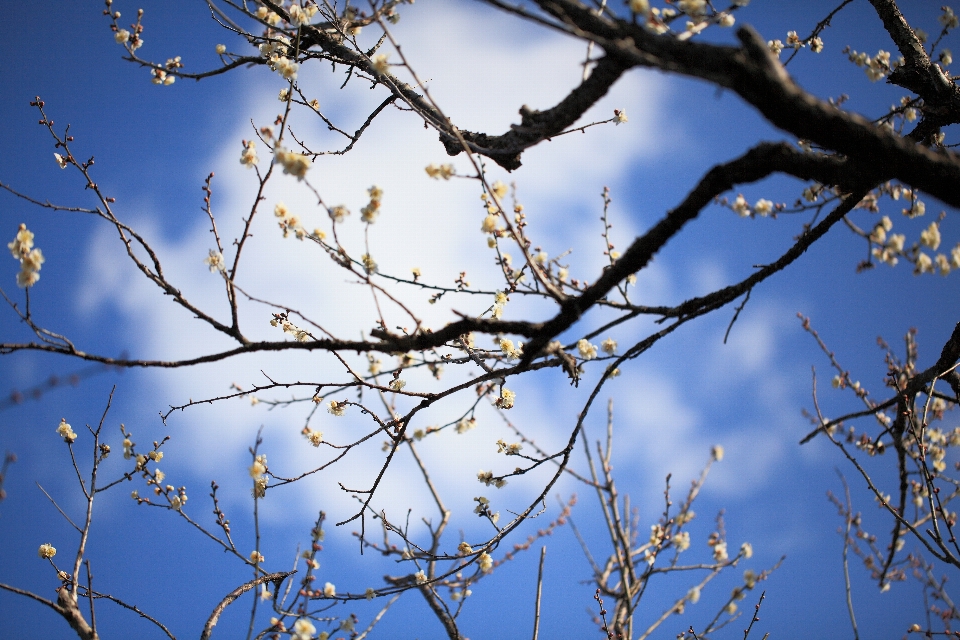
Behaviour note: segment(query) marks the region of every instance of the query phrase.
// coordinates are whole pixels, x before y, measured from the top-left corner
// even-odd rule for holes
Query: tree
[[[926,284],[960,267],[960,243],[948,251],[949,220],[933,208],[960,206],[960,167],[947,129],[960,120],[960,99],[945,46],[959,20],[948,7],[905,18],[892,0],[825,5],[781,39],[765,39],[747,23],[776,20],[741,0],[728,7],[683,0],[654,9],[642,0],[612,7],[562,0],[515,4],[492,0],[470,10],[527,38],[558,31],[581,59],[576,79],[565,85],[534,65],[553,62],[562,45],[524,53],[553,98],[546,107],[519,106],[519,122],[483,131],[447,106],[443,79],[410,49],[452,23],[456,41],[490,32],[430,17],[430,9],[389,0],[361,8],[309,2],[205,2],[218,38],[172,38],[169,59],[152,57],[150,13],[131,14],[108,0],[102,17],[132,70],[165,92],[232,81],[272,95],[269,109],[258,105],[242,142],[233,141],[223,205],[215,172],[202,168],[203,247],[181,234],[182,250],[138,214],[134,192],[101,175],[98,142],[61,125],[70,108],[36,96],[31,103],[60,168],[76,178],[85,202],[67,205],[2,181],[14,204],[100,219],[136,280],[120,280],[131,300],[102,295],[120,268],[103,256],[87,295],[102,327],[159,292],[178,313],[174,342],[151,328],[131,342],[66,333],[45,292],[55,252],[41,252],[56,228],[36,220],[10,225],[21,293],[3,290],[11,312],[0,351],[12,359],[48,353],[121,369],[169,370],[182,384],[157,424],[116,417],[122,386],[95,419],[58,406],[65,418],[38,431],[59,438],[74,488],[41,489],[80,543],[47,539],[34,544],[46,572],[2,577],[0,589],[54,611],[83,639],[138,615],[157,637],[219,632],[250,637],[367,637],[395,603],[419,597],[432,617],[414,632],[456,638],[484,633],[484,619],[467,630],[461,619],[497,610],[471,594],[567,524],[585,552],[596,627],[612,638],[667,634],[715,638],[743,609],[759,612],[763,595],[741,605],[780,566],[777,549],[740,575],[757,542],[730,537],[722,514],[703,528],[692,507],[724,446],[673,452],[678,474],[707,461],[686,492],[668,474],[661,505],[635,511],[614,480],[614,455],[640,455],[648,437],[632,425],[649,382],[636,372],[693,320],[713,315],[723,328],[697,337],[694,356],[732,335],[736,359],[760,343],[751,300],[798,272],[818,283],[824,266],[802,261],[804,254],[850,233],[840,265],[870,282],[897,282],[899,307],[914,307],[951,284]],[[870,394],[803,316],[800,323],[829,358],[833,383],[863,409],[814,390],[805,442],[829,444],[863,490],[832,498],[840,514],[843,573],[838,588],[857,637],[859,584],[847,556],[859,554],[875,587],[886,592],[909,578],[925,603],[900,611],[904,631],[949,632],[958,616],[941,572],[960,568],[951,501],[957,494],[949,410],[960,397],[960,328],[948,295],[938,358],[923,366],[914,331],[907,334],[905,355],[886,345],[885,391]],[[703,172],[681,172],[682,195],[667,206],[657,197],[607,190],[574,203],[526,196],[529,183],[554,179],[551,153],[601,140],[605,148],[579,152],[559,194],[598,193],[605,180],[590,168],[639,119],[631,103],[591,117],[608,93],[646,68],[705,82],[710,91],[729,92],[767,123],[765,130],[706,120],[703,128],[732,128],[719,157],[702,158]],[[135,589],[125,595],[97,584],[124,552],[92,548],[102,499],[110,513],[128,510],[190,539],[192,561],[221,549],[229,574],[176,588],[205,594],[190,605],[204,616],[158,615],[142,602],[154,571],[126,566]],[[678,298],[658,287],[659,257],[699,258],[706,240],[690,231],[701,223],[747,239],[735,275]],[[246,441],[250,519],[237,523],[237,477],[212,482],[209,500],[172,473],[223,471],[210,454],[221,439]],[[381,576],[333,574],[324,553],[349,551],[326,537],[353,528],[350,563],[376,563]],[[851,14],[885,32],[888,52],[859,53],[858,31],[831,32],[831,24]],[[485,73],[468,102],[494,106],[503,80],[492,47],[480,50]],[[308,526],[294,567],[275,558],[294,549],[270,535],[280,513]],[[553,495],[576,485],[597,497],[598,511],[584,522],[569,496],[553,507]],[[535,593],[526,593],[535,638],[549,558],[541,551]],[[560,224],[603,241],[598,261],[587,238],[564,253]],[[839,96],[809,68],[856,72]],[[165,175],[170,208],[197,203],[177,191],[194,178]],[[262,429],[228,433],[241,402]],[[186,114],[232,110],[209,94]],[[375,149],[399,135],[401,157],[378,158]],[[198,435],[175,425],[187,415],[209,421]],[[857,504],[876,499],[884,517],[860,515]],[[693,388],[702,362],[678,363]],[[666,433],[683,428],[679,411],[661,418]],[[733,415],[750,412],[733,393],[723,400]],[[128,161],[143,154],[139,137],[123,145]],[[509,614],[509,626],[530,634],[530,619]],[[603,403],[619,379],[628,382],[620,400]],[[543,176],[524,172],[532,157],[548,167]],[[576,219],[580,209],[601,219],[596,229]],[[104,235],[89,240],[95,254],[107,254]],[[322,493],[318,512],[301,488]],[[904,264],[920,284],[903,286]],[[617,233],[621,223],[636,228],[634,239]],[[911,24],[937,24],[931,38]],[[815,87],[792,79],[798,66]],[[211,393],[196,379],[215,377]],[[677,618],[700,601],[697,616]],[[438,160],[410,166],[423,153]],[[744,196],[758,182],[762,198]],[[108,501],[128,489],[126,504]],[[590,437],[605,426],[602,445]]]

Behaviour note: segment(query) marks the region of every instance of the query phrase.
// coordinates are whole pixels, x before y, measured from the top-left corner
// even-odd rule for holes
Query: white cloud
[[[354,212],[338,232],[340,240],[355,257],[367,250],[358,212],[372,183],[384,190],[382,213],[370,230],[369,249],[383,272],[404,275],[417,265],[426,281],[450,285],[462,270],[473,285],[496,288],[492,253],[479,229],[483,216],[477,184],[469,180],[431,181],[422,170],[428,163],[452,161],[463,174],[471,171],[463,155],[449,160],[432,130],[425,130],[414,114],[387,108],[346,156],[320,156],[307,176],[328,205],[344,204]],[[422,15],[407,16],[396,31],[405,53],[441,107],[465,128],[500,133],[519,120],[518,106],[550,107],[579,82],[583,44],[523,24],[500,13],[460,3],[415,9]],[[583,122],[610,118],[614,107],[627,109],[631,122],[618,127],[606,125],[544,143],[524,153],[524,166],[512,175],[487,162],[490,178],[516,182],[533,237],[553,256],[573,246],[594,248],[570,258],[576,269],[591,277],[603,264],[599,216],[603,184],[614,184],[634,159],[655,151],[657,110],[666,89],[658,75],[632,73],[624,77]],[[290,176],[278,176],[269,185],[245,250],[238,283],[251,295],[296,309],[336,336],[355,339],[372,330],[377,313],[372,294],[310,243],[282,237],[271,214],[274,203],[282,199],[308,229],[330,227],[313,194]],[[181,455],[201,474],[244,481],[255,430],[265,424],[263,448],[274,472],[288,477],[330,458],[330,449],[314,449],[300,436],[309,403],[267,412],[264,405],[251,409],[247,400],[232,400],[175,413],[169,421]],[[118,305],[137,357],[180,358],[232,347],[232,341],[202,325],[129,266],[108,232],[98,237],[90,251],[87,308]],[[158,407],[227,394],[232,382],[246,388],[273,380],[350,380],[333,357],[307,353],[255,355],[220,364],[173,371],[156,371],[145,377],[150,388],[135,391]],[[485,495],[517,509],[529,496],[525,480],[515,480],[499,493],[476,482],[477,469],[508,468],[514,461],[495,454],[495,439],[509,435],[488,411],[482,428],[460,437],[449,432],[420,444],[436,483],[469,514],[474,495]],[[215,243],[206,218],[199,214],[179,241],[155,243],[168,277],[194,302],[222,322],[230,322],[221,280],[201,262]],[[252,137],[249,123],[238,122],[236,130],[211,152],[208,167],[216,172],[213,206],[228,262],[256,191],[255,174],[239,165],[240,139]],[[354,452],[331,472],[275,493],[294,491],[297,503],[346,515],[357,506],[333,481],[354,489],[368,489],[383,457],[380,435]],[[323,111],[346,130],[353,131],[384,95],[354,81],[347,91],[336,90],[344,78],[320,68],[316,77],[300,70],[306,96],[318,95]],[[561,416],[537,388],[518,386],[518,406],[510,413],[545,449],[557,451],[577,413],[572,407]],[[388,470],[374,506],[428,513],[433,509],[412,459],[405,454]],[[672,424],[644,455],[664,457],[693,435],[696,414],[677,399],[669,408],[644,411],[640,426]],[[453,310],[477,314],[491,304],[489,299],[448,296],[435,306],[425,304],[429,291],[392,287],[430,327],[456,319]],[[235,100],[248,100],[247,111],[258,126],[272,122],[278,110],[279,78],[254,74]],[[324,431],[327,440],[344,444],[372,426],[354,407],[349,417],[336,420],[321,410],[311,425]],[[241,327],[250,340],[277,340],[283,334],[268,324],[273,308],[242,300]],[[293,120],[296,135],[331,149],[344,144],[315,118]],[[388,326],[409,326],[413,320],[381,294],[377,298]],[[442,403],[417,426],[447,421],[464,410],[458,405]],[[640,281],[660,291],[670,287],[663,270],[655,264]],[[151,238],[151,215],[160,215],[161,203],[143,203],[139,224]],[[616,208],[618,238],[631,239],[637,223]],[[261,394],[273,398],[308,397],[314,390],[302,388]],[[506,316],[528,313],[532,304],[514,295]],[[278,501],[264,501],[264,517],[285,517]],[[649,376],[643,384],[669,394],[670,382]],[[409,388],[431,388],[425,376],[411,374]],[[261,168],[266,166],[268,150],[260,148]],[[364,368],[362,359],[348,356],[354,367]],[[248,487],[233,493],[246,499]]]

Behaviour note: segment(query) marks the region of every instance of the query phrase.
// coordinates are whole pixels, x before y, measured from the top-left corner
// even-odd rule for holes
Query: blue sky
[[[866,250],[863,241],[839,227],[781,275],[758,287],[724,345],[732,307],[688,325],[630,364],[602,395],[614,397],[618,444],[614,464],[620,490],[632,494],[644,529],[659,516],[664,475],[672,472],[675,491],[682,492],[718,443],[726,448],[698,503],[692,551],[706,560],[713,515],[723,508],[731,549],[751,541],[756,555],[713,582],[700,603],[665,624],[655,637],[668,637],[709,620],[746,568],[761,570],[787,557],[767,583],[761,630],[783,638],[847,634],[837,516],[824,493],[842,491],[835,467],[846,473],[869,529],[881,535],[890,527],[863,486],[828,443],[796,444],[809,428],[800,410],[811,407],[811,365],[820,373],[822,407],[828,416],[857,408],[853,397],[827,388],[828,364],[795,316],[807,314],[843,364],[878,397],[885,368],[877,335],[901,350],[903,333],[917,327],[923,368],[934,362],[959,315],[956,277],[913,276],[906,264],[854,273]],[[78,157],[96,156],[95,179],[117,202],[117,212],[152,239],[177,284],[221,318],[225,310],[217,280],[201,262],[213,243],[201,208],[203,179],[214,170],[214,205],[223,236],[232,236],[254,193],[254,183],[238,162],[243,138],[278,113],[281,79],[261,68],[157,88],[142,69],[123,61],[98,4],[64,3],[40,23],[21,5],[8,9],[9,23],[21,26],[0,43],[6,60],[31,59],[0,68],[0,181],[32,196],[65,205],[93,206],[77,173],[56,167],[51,140],[28,103],[39,94],[58,129],[70,122]],[[109,372],[0,411],[0,448],[17,453],[0,507],[0,580],[52,598],[57,579],[35,553],[39,543],[50,542],[69,558],[77,537],[35,486],[39,481],[71,515],[82,508],[65,447],[54,431],[62,416],[75,426],[97,424],[113,385],[117,388],[106,429],[117,452],[123,422],[141,444],[170,435],[163,466],[171,482],[188,486],[192,514],[211,523],[208,484],[216,478],[241,547],[252,548],[247,449],[261,426],[272,469],[304,469],[316,459],[299,434],[307,410],[303,404],[272,411],[237,400],[176,413],[164,425],[157,415],[168,407],[263,381],[263,373],[293,381],[338,373],[327,357],[271,355],[188,370]],[[521,170],[491,177],[515,181],[535,238],[553,256],[573,246],[571,276],[592,279],[603,264],[599,192],[610,186],[614,242],[621,248],[679,202],[701,174],[762,140],[786,139],[734,96],[692,80],[635,70],[590,114],[601,120],[624,108],[631,121],[558,138],[526,152]],[[111,230],[90,216],[42,211],[0,192],[0,236],[10,240],[25,221],[47,259],[30,300],[35,315],[89,352],[150,358],[184,357],[227,345],[135,274]],[[326,200],[359,209],[374,182],[385,190],[384,211],[370,242],[383,271],[404,272],[418,265],[427,280],[449,282],[464,268],[475,285],[495,287],[474,183],[429,181],[422,167],[448,160],[435,136],[407,112],[388,111],[349,155],[318,160],[310,175]],[[474,3],[422,1],[404,9],[396,34],[438,103],[464,128],[498,132],[517,121],[519,105],[550,106],[577,82],[584,46]],[[138,507],[127,497],[138,481],[101,497],[89,551],[97,584],[160,618],[179,637],[192,636],[223,595],[249,578],[249,572],[166,512]],[[805,219],[744,219],[717,207],[707,210],[640,275],[637,296],[647,304],[670,304],[737,280],[785,251]],[[321,257],[265,222],[249,257],[245,286],[319,317],[346,337],[370,325],[370,301]],[[803,86],[821,97],[850,93],[849,108],[874,117],[900,98],[900,90],[868,80],[840,51],[845,46],[872,53],[890,47],[867,3],[854,3],[835,18],[819,57],[805,50],[788,67]],[[320,508],[335,522],[351,515],[353,504],[335,485],[368,483],[378,445],[336,474],[272,493],[261,505],[262,548],[270,570],[287,570]],[[534,488],[521,480],[493,495],[475,482],[475,466],[502,463],[488,451],[508,433],[490,411],[471,434],[422,443],[457,515],[450,539],[482,533],[470,511],[473,496],[486,492],[503,512],[524,507]],[[592,637],[590,571],[569,528],[561,526],[547,541],[542,637]],[[477,585],[460,621],[469,638],[528,636],[538,553],[532,550]],[[246,52],[210,19],[204,3],[183,1],[146,8],[143,56],[160,60],[180,54],[191,72],[216,65],[215,43]],[[566,438],[600,369],[575,390],[555,371],[511,383],[519,398],[511,417],[543,445],[556,448]],[[910,582],[881,595],[860,564],[852,564],[853,591],[862,637],[899,634],[923,615],[920,591]],[[406,571],[371,554],[360,557],[350,532],[329,525],[319,578],[351,592],[382,584],[380,575]],[[300,79],[330,117],[352,131],[380,98],[358,82],[339,92],[340,77],[317,68]],[[737,16],[769,38],[807,32],[831,9],[827,3],[778,3],[775,12],[759,1]],[[28,352],[3,356],[0,391],[28,388],[87,366],[80,362]],[[67,635],[67,626],[36,604],[0,591],[5,637],[34,638]],[[409,593],[382,619],[379,637],[440,638],[443,632],[417,594]],[[433,518],[408,461],[398,462],[381,496],[381,507]],[[600,513],[589,491],[565,479],[555,491],[580,496],[572,517],[601,557],[606,551]],[[159,637],[151,626],[105,604],[97,610],[102,637]],[[267,201],[281,199],[309,220],[320,220],[308,191],[286,175],[272,185]],[[804,185],[778,178],[741,188],[747,199],[793,203]],[[641,629],[690,585],[670,579],[649,593],[640,609]],[[432,327],[450,320],[454,309],[478,314],[488,302],[456,299],[431,307],[416,299]],[[928,199],[927,218],[908,222],[888,201],[883,211],[912,239],[943,207]],[[246,629],[247,603],[225,614],[215,636],[236,637]],[[250,335],[277,339],[262,308],[246,307]],[[546,307],[512,300],[504,317],[546,316]],[[3,341],[27,337],[12,312],[0,315]],[[19,302],[15,261],[7,260],[0,287]],[[320,420],[328,437],[359,425],[357,415],[335,424],[325,413]],[[625,347],[651,327],[642,322],[611,334]],[[960,239],[953,210],[941,224],[946,248]],[[296,131],[332,145],[325,128],[305,120]],[[586,426],[594,439],[602,434],[604,413],[595,409]],[[557,512],[553,504],[543,517],[515,534],[518,543]],[[355,219],[344,239],[359,247],[361,227]],[[117,0],[125,24],[138,5]],[[917,23],[932,34],[937,27],[933,11]],[[363,627],[377,609],[354,606]],[[740,637],[742,619],[715,637]],[[852,219],[869,227],[878,216],[858,211]],[[450,404],[426,419],[439,421],[457,409]],[[603,314],[592,314],[582,327],[601,326]]]

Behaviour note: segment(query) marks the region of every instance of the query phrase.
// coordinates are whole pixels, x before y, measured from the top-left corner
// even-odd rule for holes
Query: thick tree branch
[[[320,25],[301,27],[300,49],[306,53],[314,46],[333,57],[370,75],[410,106],[440,133],[440,138],[448,154],[454,156],[464,151],[463,142],[467,143],[470,151],[490,158],[505,169],[512,170],[521,166],[520,156],[523,150],[559,134],[574,123],[605,94],[621,75],[633,65],[613,55],[607,55],[599,61],[590,76],[555,106],[542,112],[524,106],[520,108],[521,122],[502,135],[490,135],[478,132],[460,131],[422,95],[411,86],[393,75],[376,70],[367,54],[351,49],[338,33]],[[267,0],[264,4],[282,16],[287,15],[279,5]]]
[[[953,80],[948,79],[939,65],[931,61],[922,44],[903,16],[894,0],[870,0],[888,33],[903,56],[905,63],[897,68],[888,76],[887,81],[916,93],[924,101],[921,110],[925,120],[918,125],[918,130],[932,132],[942,126],[960,122],[960,89]]]
[[[460,132],[471,149],[492,159],[507,170],[514,170],[521,166],[520,156],[523,150],[559,134],[572,125],[591,107],[605,95],[613,85],[632,65],[612,56],[608,55],[600,59],[586,80],[555,106],[544,111],[537,111],[526,106],[520,107],[521,125],[512,125],[510,131],[496,136],[466,131]],[[448,154],[454,156],[464,151],[459,139],[440,136]]]
[[[760,111],[770,123],[795,136],[873,166],[880,167],[889,175],[955,206],[960,206],[960,160],[951,152],[939,152],[926,148],[874,124],[858,114],[848,113],[806,92],[796,85],[759,35],[749,26],[737,30],[742,47],[721,46],[679,40],[670,35],[654,35],[639,25],[605,16],[599,17],[577,0],[537,0],[540,7],[561,21],[557,27],[571,34],[597,43],[608,52],[637,65],[700,78],[718,86],[731,89]]]
[[[85,360],[123,367],[177,368],[218,361],[243,354],[270,351],[304,350],[309,351],[354,351],[358,353],[380,352],[387,353],[428,350],[442,345],[472,331],[490,334],[509,334],[533,336],[540,330],[540,323],[517,321],[500,321],[481,318],[466,318],[447,325],[438,331],[406,336],[400,336],[378,330],[371,331],[372,336],[382,339],[378,341],[355,341],[331,339],[322,339],[304,342],[289,340],[270,342],[250,342],[229,350],[181,360],[154,360],[105,357],[60,345],[40,343],[0,343],[0,355],[21,351],[40,351],[71,356]]]
[[[860,196],[845,211],[849,211],[869,189],[863,185],[870,185],[869,174],[856,164],[828,157],[801,153],[783,143],[775,144],[763,143],[735,160],[716,166],[708,172],[680,205],[671,211],[656,225],[641,237],[635,240],[619,260],[606,270],[599,279],[578,297],[565,299],[559,313],[551,320],[543,324],[539,334],[525,347],[524,362],[528,364],[554,338],[567,329],[626,277],[644,268],[658,251],[719,194],[730,189],[736,184],[754,182],[776,172],[782,172],[803,179],[813,179],[859,192]],[[698,307],[688,306],[678,310],[680,316],[693,312]],[[805,238],[811,241],[820,238],[820,234]],[[707,300],[701,299],[696,304],[703,304]],[[809,246],[801,241],[798,246]]]

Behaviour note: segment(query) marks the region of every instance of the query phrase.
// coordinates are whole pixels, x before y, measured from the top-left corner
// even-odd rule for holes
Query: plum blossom
[[[302,180],[311,166],[309,157],[303,154],[291,152],[278,145],[274,151],[275,159],[282,165],[284,173],[295,176],[298,180]]]
[[[70,424],[66,423],[65,419],[62,418],[57,430],[57,434],[63,438],[66,443],[73,443],[77,438],[77,434],[73,430]]]
[[[584,360],[591,360],[597,357],[597,347],[585,339],[580,339],[577,344],[577,348],[580,355]]]
[[[452,164],[445,164],[441,165],[431,164],[424,168],[428,176],[434,179],[441,179],[448,180],[455,175],[455,170]]]
[[[218,271],[222,272],[226,270],[226,265],[225,265],[222,253],[210,248],[208,257],[204,259],[204,263],[208,265],[210,272]]]
[[[316,628],[309,619],[301,618],[294,622],[292,640],[311,640],[316,632]]]
[[[252,141],[243,141],[244,149],[241,155],[240,162],[243,165],[248,168],[254,167],[259,161],[256,152],[256,142],[251,140]]]
[[[31,286],[39,280],[39,271],[45,259],[39,248],[34,248],[33,240],[35,235],[28,230],[25,224],[21,223],[13,241],[7,244],[12,256],[20,261],[21,269],[17,276],[18,286],[26,288]]]

